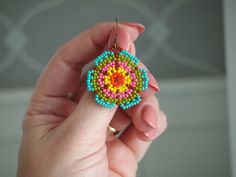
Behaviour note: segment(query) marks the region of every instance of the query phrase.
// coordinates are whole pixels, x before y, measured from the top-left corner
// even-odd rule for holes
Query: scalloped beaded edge
[[[138,68],[137,66],[139,62],[138,58],[134,56],[126,50],[121,50],[117,57],[113,51],[105,51],[94,60],[95,69],[89,70],[87,74],[87,78],[86,82],[88,91],[93,92],[95,92],[95,102],[107,108],[111,108],[115,106],[115,105],[119,105],[122,109],[127,109],[133,106],[138,104],[141,100],[140,93],[140,91],[147,89],[149,80],[146,69]],[[103,89],[97,82],[99,71],[100,73],[102,69],[103,68],[99,66],[102,66],[104,67],[103,62],[110,62],[114,60],[119,61],[121,60],[121,59],[125,61],[127,60],[128,65],[131,65],[133,71],[138,77],[136,84],[136,87],[132,88],[134,93],[129,95],[130,97],[119,99],[113,98],[113,99],[108,96],[104,96],[105,94]],[[111,57],[113,60],[109,60]]]

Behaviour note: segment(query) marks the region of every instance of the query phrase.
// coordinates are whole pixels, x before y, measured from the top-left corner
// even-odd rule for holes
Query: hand
[[[108,109],[96,104],[93,93],[88,93],[85,88],[84,77],[82,73],[82,68],[103,51],[104,46],[109,47],[107,41],[111,41],[114,37],[114,23],[102,23],[82,33],[61,47],[52,58],[38,80],[23,122],[23,135],[19,155],[19,159],[17,177],[109,177],[133,177],[136,175],[137,165],[147,150],[152,140],[159,136],[167,128],[166,117],[159,109],[159,105],[154,93],[158,90],[158,86],[153,76],[149,73],[150,80],[148,90],[142,93],[143,98],[140,104],[124,111],[116,108]],[[140,32],[145,31],[142,25],[134,23],[124,23],[119,25],[117,32],[119,37],[119,43],[121,47],[135,54],[135,48],[134,43]],[[119,139],[107,133],[108,124],[118,130],[124,130]],[[140,67],[145,67],[141,63]]]

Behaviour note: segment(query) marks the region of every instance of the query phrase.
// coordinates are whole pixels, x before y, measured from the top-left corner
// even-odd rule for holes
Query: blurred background
[[[226,177],[230,176],[230,147],[228,132],[228,115],[226,79],[226,73],[223,4],[222,0],[121,0],[40,0],[0,0],[0,176],[5,177],[15,176],[17,163],[17,156],[21,133],[21,123],[27,103],[37,78],[55,51],[59,46],[79,33],[97,23],[107,21],[114,21],[114,17],[118,17],[119,21],[136,21],[145,25],[146,30],[136,42],[137,56],[147,65],[158,80],[162,91],[157,94],[161,107],[167,115],[169,124],[168,130],[157,140],[153,144],[140,165],[138,177]]]

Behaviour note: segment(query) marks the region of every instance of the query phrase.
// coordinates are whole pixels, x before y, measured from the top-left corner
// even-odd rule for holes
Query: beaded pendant
[[[111,108],[118,104],[122,109],[126,109],[138,104],[141,101],[140,92],[148,88],[148,83],[149,79],[145,70],[138,67],[139,59],[126,50],[123,50],[117,43],[117,36],[113,45],[110,49],[105,51],[99,56],[94,60],[94,69],[88,71],[87,78],[87,87],[88,91],[95,93],[95,101],[99,104],[107,108]]]

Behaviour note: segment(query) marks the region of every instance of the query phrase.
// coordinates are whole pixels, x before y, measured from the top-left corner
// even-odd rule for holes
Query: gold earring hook
[[[116,48],[118,45],[118,37],[117,33],[118,25],[118,20],[119,19],[115,18],[115,34],[114,47]]]

